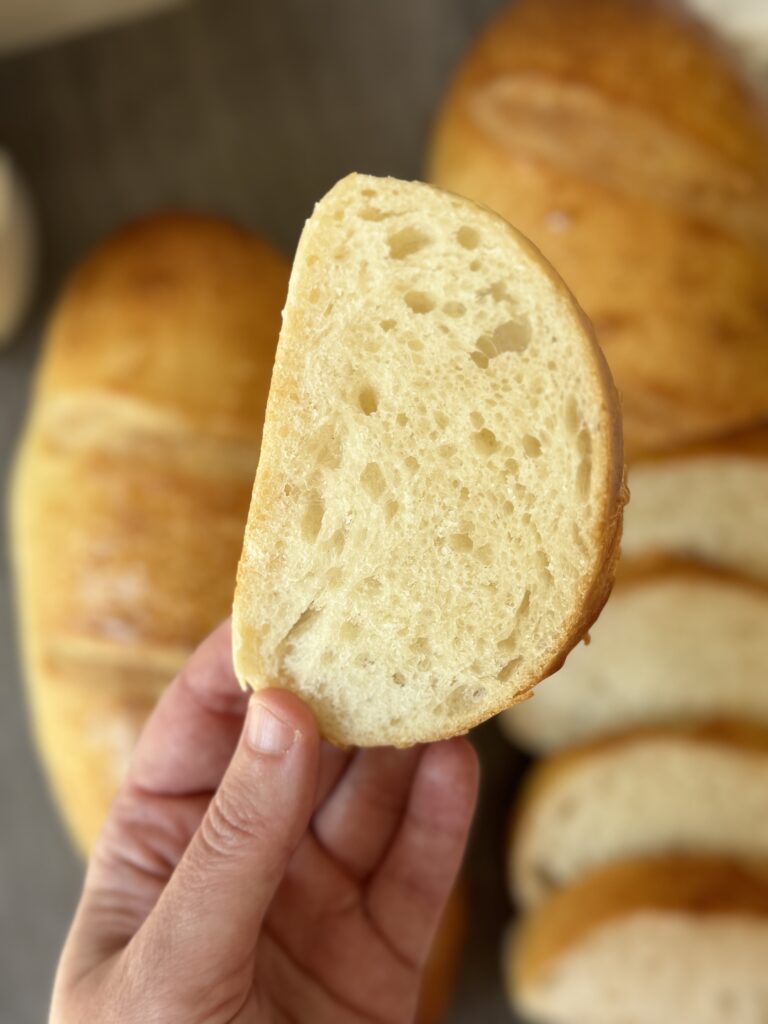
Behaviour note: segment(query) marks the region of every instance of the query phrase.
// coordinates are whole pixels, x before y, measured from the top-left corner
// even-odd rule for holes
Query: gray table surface
[[[194,0],[155,18],[0,60],[0,144],[8,147],[28,177],[40,209],[45,264],[36,308],[14,347],[0,355],[0,474],[3,490],[23,416],[43,318],[66,270],[92,243],[128,218],[165,207],[188,207],[224,213],[262,232],[290,253],[314,201],[339,177],[352,170],[409,177],[421,175],[426,135],[438,97],[467,42],[499,5],[499,0]],[[15,646],[8,556],[4,544],[0,554],[0,1024],[38,1024],[45,1020],[53,967],[79,888],[82,868],[69,848],[50,801],[29,740]],[[481,808],[469,857],[472,920],[452,1023],[510,1021],[500,989],[499,939],[509,913],[503,883],[503,835],[518,762],[491,723],[475,733],[485,766]],[[0,532],[6,533],[5,501],[0,502]]]

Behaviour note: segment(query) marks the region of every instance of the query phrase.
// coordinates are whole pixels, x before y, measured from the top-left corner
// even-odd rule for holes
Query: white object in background
[[[0,150],[0,346],[10,341],[27,309],[31,296],[36,274],[36,231],[31,201],[27,189],[15,171],[9,157]]]
[[[18,49],[50,41],[150,13],[176,4],[181,0],[0,0],[0,51]]]
[[[764,87],[768,87],[768,0],[686,0],[689,6],[716,29],[739,50],[750,70]]]

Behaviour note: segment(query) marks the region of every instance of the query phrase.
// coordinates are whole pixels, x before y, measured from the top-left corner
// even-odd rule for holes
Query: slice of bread
[[[692,557],[768,581],[768,427],[767,423],[721,440],[674,451],[662,456],[644,459],[632,464],[629,479],[633,499],[626,514],[622,548],[625,557],[644,557],[650,554],[665,554]]]
[[[509,847],[510,886],[517,901],[527,908],[598,866],[614,861],[675,852],[708,854],[768,861],[768,727],[736,722],[680,727],[643,727],[555,756],[536,767],[528,778]]]
[[[620,532],[623,499],[621,441],[615,389],[587,322],[566,287],[536,250],[502,219],[468,201],[423,184],[353,175],[336,185],[317,206],[303,233],[294,264],[268,404],[262,451],[238,575],[233,622],[235,666],[244,686],[280,685],[295,690],[313,707],[325,736],[336,743],[406,745],[461,733],[517,700],[560,663],[597,615],[609,592]]]
[[[758,1024],[765,1021],[768,999],[768,869],[762,865],[749,868],[722,860],[680,857],[627,862],[602,869],[554,895],[526,918],[504,957],[509,998],[526,1020],[543,1024]]]
[[[765,684],[765,669],[768,664],[768,587],[745,578],[690,563],[667,562],[636,570],[623,563],[614,594],[593,634],[591,643],[574,651],[565,668],[522,706],[506,712],[501,721],[506,734],[526,748],[538,752],[555,750],[637,725],[745,717],[768,724],[768,688]]]

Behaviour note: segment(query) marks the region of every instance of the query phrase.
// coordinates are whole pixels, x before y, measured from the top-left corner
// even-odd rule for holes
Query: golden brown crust
[[[725,914],[768,917],[768,864],[744,865],[720,858],[681,856],[666,856],[617,863],[596,870],[574,884],[555,893],[523,920],[512,954],[513,985],[518,991],[537,983],[558,960],[591,932],[611,921],[645,911],[666,911],[689,915],[693,925],[698,917]]]
[[[46,414],[62,395],[84,398],[82,416],[88,417],[87,400],[107,396],[118,416],[123,408],[133,409],[138,420],[145,416],[150,427],[159,419],[161,434],[175,426],[212,438],[258,445],[288,275],[288,263],[265,242],[221,219],[185,213],[154,216],[125,227],[96,248],[73,273],[57,305],[47,330],[46,351],[37,386],[38,410]]]
[[[757,459],[768,457],[768,421],[751,424],[744,429],[731,432],[721,436],[708,438],[692,444],[679,446],[665,451],[641,453],[635,458],[633,465],[642,465],[711,458],[747,457]]]
[[[623,397],[627,458],[740,428],[768,414],[768,350],[764,344],[768,311],[768,117],[706,33],[668,5],[637,0],[523,0],[507,9],[475,43],[448,93],[436,127],[429,177],[438,184],[483,202],[513,220],[556,265],[592,319]]]
[[[37,749],[45,765],[53,795],[76,848],[85,855],[89,851],[99,831],[104,817],[127,766],[129,756],[144,723],[171,676],[157,670],[101,664],[88,660],[54,656],[38,659],[32,656],[27,663],[28,694]]]
[[[121,231],[97,248],[71,277],[52,316],[29,421],[18,456],[12,488],[12,544],[25,664],[35,729],[53,787],[78,847],[87,849],[103,817],[124,759],[118,744],[128,745],[159,692],[206,633],[228,614],[261,433],[263,411],[287,278],[287,263],[266,244],[227,223],[195,215],[175,214],[146,219]]]
[[[620,561],[616,577],[616,592],[664,579],[683,579],[691,582],[720,583],[745,589],[765,597],[768,587],[768,582],[745,576],[735,571],[707,563],[680,556],[652,553],[645,557],[628,558]]]

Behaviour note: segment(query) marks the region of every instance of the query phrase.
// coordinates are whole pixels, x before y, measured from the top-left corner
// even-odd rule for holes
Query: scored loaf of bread
[[[622,543],[623,557],[639,558],[651,555],[685,556],[768,581],[768,422],[737,434],[635,461],[628,476],[633,499],[626,511]]]
[[[515,224],[557,267],[592,320],[623,399],[626,457],[728,432],[768,415],[768,114],[716,40],[678,5],[660,0],[518,0],[502,12],[472,47],[443,103],[434,134],[429,175],[435,183],[488,205]]]
[[[527,749],[539,752],[556,750],[636,725],[744,717],[768,724],[768,689],[765,685],[765,667],[768,663],[768,586],[745,578],[692,563],[667,561],[640,567],[622,563],[614,593],[592,635],[590,644],[574,650],[564,669],[537,690],[531,700],[504,713],[500,722],[507,735]]]
[[[155,216],[123,229],[96,249],[72,275],[52,315],[28,423],[17,461],[12,497],[12,546],[28,693],[38,745],[62,813],[79,848],[91,845],[122,773],[139,729],[159,693],[198,642],[228,613],[259,446],[263,416],[288,273],[287,262],[265,243],[227,223],[200,215]]]
[[[611,586],[624,498],[619,414],[612,381],[586,321],[565,286],[536,250],[502,219],[468,201],[419,183],[350,175],[319,202],[301,237],[293,269],[268,404],[264,438],[238,575],[233,617],[234,662],[242,684],[256,689],[275,684],[293,689],[311,704],[326,738],[344,745],[406,745],[461,733],[522,697],[539,680],[558,666],[598,613]]]
[[[610,862],[669,853],[697,853],[768,861],[768,727],[742,722],[719,722],[700,725],[638,728],[556,755],[536,766],[526,781],[509,844],[509,878],[513,897],[525,908],[536,904],[554,890],[569,884],[589,871]]]
[[[721,1024],[756,1024],[764,1020],[768,996],[768,869],[763,862],[749,867],[716,858],[668,857],[613,864],[554,894],[524,919],[505,956],[505,970],[510,1000],[523,1018],[535,1024]]]

